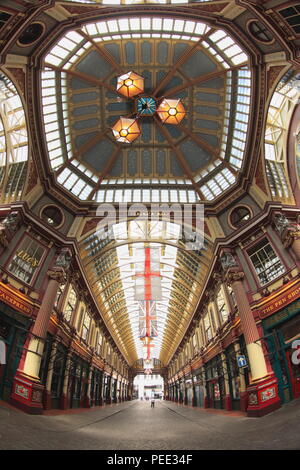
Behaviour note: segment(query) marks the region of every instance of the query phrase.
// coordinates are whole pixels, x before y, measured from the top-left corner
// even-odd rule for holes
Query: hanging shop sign
[[[248,366],[247,361],[245,355],[241,355],[237,356],[237,363],[239,368],[243,368]]]
[[[33,267],[37,267],[39,263],[39,260],[33,256],[32,256],[25,251],[24,250],[20,250],[16,252],[16,256],[20,258],[24,261],[25,261]]]
[[[262,319],[267,317],[290,304],[292,302],[296,300],[300,297],[300,283],[299,281],[295,283],[290,287],[285,289],[278,294],[269,297],[267,302],[262,303],[257,306],[256,309],[260,318]]]

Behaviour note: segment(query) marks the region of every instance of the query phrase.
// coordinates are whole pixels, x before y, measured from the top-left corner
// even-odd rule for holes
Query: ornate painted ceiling
[[[57,182],[80,200],[110,203],[124,202],[145,203],[193,203],[215,200],[236,183],[243,164],[246,146],[253,77],[250,70],[248,55],[226,31],[201,22],[170,15],[164,17],[157,14],[114,18],[86,23],[64,32],[48,49],[44,55],[41,76],[41,96],[44,126],[49,160]],[[137,264],[146,265],[146,253],[155,253],[161,293],[159,300],[150,302],[151,316],[155,310],[155,323],[150,355],[166,365],[176,350],[195,312],[212,256],[212,245],[208,238],[198,251],[188,251],[180,234],[180,226],[166,221],[131,221],[112,224],[109,238],[102,239],[98,230],[93,229],[80,239],[81,255],[86,273],[106,324],[123,354],[130,364],[145,356],[141,334],[144,303],[136,298]],[[185,118],[178,126],[164,124],[155,116],[140,118],[141,136],[131,144],[120,144],[115,141],[111,128],[120,116],[133,116],[136,111],[134,100],[127,99],[116,92],[117,77],[131,70],[145,78],[144,95],[152,97],[159,103],[163,98],[181,99],[187,113]]]

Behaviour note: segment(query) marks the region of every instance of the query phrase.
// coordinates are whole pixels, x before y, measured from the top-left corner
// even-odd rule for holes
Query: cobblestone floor
[[[213,413],[168,402],[157,402],[155,408],[151,408],[149,402],[136,401],[107,406],[78,413],[66,414],[31,416],[0,403],[0,450],[7,450],[81,450],[202,450],[271,449],[300,449],[300,400],[295,400],[267,416],[260,418],[248,418],[240,414]]]

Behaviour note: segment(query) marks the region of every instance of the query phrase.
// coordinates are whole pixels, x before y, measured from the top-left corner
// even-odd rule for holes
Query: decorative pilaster
[[[60,408],[63,409],[67,409],[69,406],[68,388],[69,380],[71,369],[71,358],[72,354],[69,350],[67,357],[65,369],[64,379],[63,386],[62,394],[60,400]]]
[[[231,399],[229,381],[229,377],[226,359],[224,352],[222,352],[221,355],[222,365],[224,378],[225,394],[224,401],[223,405],[225,410],[228,411],[232,410],[232,406]]]
[[[52,408],[52,400],[51,389],[53,373],[54,365],[56,357],[58,341],[54,340],[52,344],[52,348],[51,350],[49,363],[48,367],[48,371],[46,385],[46,389],[44,395],[44,408],[48,410]]]
[[[270,374],[268,373],[259,333],[252,312],[244,287],[243,281],[245,274],[240,269],[231,253],[225,252],[221,258],[222,267],[225,272],[225,281],[231,286],[236,298],[237,306],[246,345],[251,374],[251,381],[247,390],[249,399],[248,410],[247,408],[248,416],[260,416],[274,410],[280,406],[277,383],[274,373]],[[264,394],[265,389],[272,390],[271,394]],[[250,399],[251,394],[252,402]]]

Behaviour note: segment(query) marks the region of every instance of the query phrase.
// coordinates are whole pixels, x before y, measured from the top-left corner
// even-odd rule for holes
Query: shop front
[[[69,392],[70,408],[78,408],[83,406],[87,391],[88,379],[89,364],[76,355],[72,356],[69,383]]]
[[[0,303],[0,339],[5,346],[5,358],[2,359],[4,363],[0,364],[0,397],[2,400],[9,401],[13,386],[13,381],[21,359],[25,342],[28,334],[31,323],[31,319],[17,312],[7,305],[1,302]]]
[[[194,372],[193,378],[194,384],[195,401],[194,404],[199,407],[204,407],[205,390],[203,382],[202,374],[201,369],[199,369]]]
[[[206,385],[208,402],[210,408],[223,409],[224,407],[224,400],[225,392],[224,381],[224,377],[221,356],[219,355],[214,358],[205,364],[206,378]]]
[[[185,377],[185,381],[186,399],[186,404],[190,406],[193,406],[193,388],[192,377],[193,376],[189,375]]]
[[[281,402],[283,404],[300,397],[300,353],[298,350],[300,343],[300,300],[297,300],[281,310],[270,316],[263,321],[264,336],[268,347],[268,352],[270,361],[275,374],[278,380],[278,390]]]

